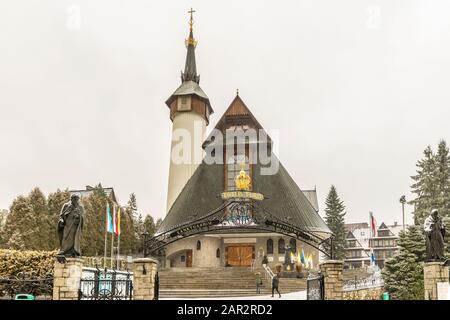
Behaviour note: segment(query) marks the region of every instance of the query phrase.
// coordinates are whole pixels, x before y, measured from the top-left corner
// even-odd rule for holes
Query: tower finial
[[[194,20],[193,19],[193,13],[197,12],[191,7],[190,11],[187,12],[190,14],[190,19],[189,23],[190,27],[190,31],[194,30],[193,29]]]
[[[181,77],[183,82],[189,81],[193,81],[199,84],[200,78],[197,74],[195,58],[195,50],[197,43],[193,35],[193,23],[194,25],[193,12],[197,12],[191,8],[188,12],[190,14],[190,18],[189,22],[190,30],[188,38],[184,41],[187,49],[187,54],[186,58],[185,69]]]

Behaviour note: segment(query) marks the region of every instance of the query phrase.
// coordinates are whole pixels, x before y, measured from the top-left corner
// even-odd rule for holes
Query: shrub
[[[13,278],[18,276],[23,273],[25,273],[31,277],[36,278],[47,278],[53,276],[53,267],[57,251],[24,251],[16,250],[0,249],[0,278]]]

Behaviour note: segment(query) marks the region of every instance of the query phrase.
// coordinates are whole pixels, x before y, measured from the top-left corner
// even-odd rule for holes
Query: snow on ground
[[[306,300],[306,290],[304,291],[295,292],[284,294],[282,293],[281,297],[280,299],[276,293],[273,298],[269,295],[243,296],[245,297],[218,297],[210,298],[212,297],[198,298],[192,298],[192,300]],[[187,300],[189,299],[179,298],[170,298],[164,299],[165,298],[159,300]]]

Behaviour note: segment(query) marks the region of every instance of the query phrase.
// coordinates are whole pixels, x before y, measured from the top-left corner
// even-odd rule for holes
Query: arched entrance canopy
[[[144,256],[156,254],[162,249],[169,244],[187,237],[201,234],[239,231],[240,232],[274,232],[300,240],[312,246],[329,257],[331,257],[331,253],[324,250],[322,246],[325,242],[329,244],[332,240],[331,234],[325,238],[312,231],[301,228],[289,222],[289,217],[285,217],[281,219],[268,212],[257,200],[244,198],[234,198],[227,201],[219,207],[211,212],[200,217],[193,216],[191,220],[187,222],[173,227],[150,238],[144,239]]]

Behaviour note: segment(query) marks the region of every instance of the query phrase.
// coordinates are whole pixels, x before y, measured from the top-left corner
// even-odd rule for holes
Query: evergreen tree
[[[113,210],[113,203],[112,201],[103,190],[100,184],[94,188],[92,194],[88,197],[81,200],[85,210],[84,224],[82,240],[81,244],[83,248],[81,248],[83,255],[90,256],[104,256],[106,223],[106,208],[108,202],[112,214]],[[111,240],[111,234],[107,233],[106,250],[106,254],[110,256]]]
[[[423,262],[425,258],[425,252],[426,250],[425,245],[425,241],[423,233],[421,226],[412,225],[407,227],[406,232],[402,231],[400,232],[399,237],[397,241],[397,245],[407,251],[415,255],[418,262]]]
[[[161,227],[163,220],[160,218],[158,218],[156,222],[155,231],[155,232]]]
[[[422,225],[426,217],[437,204],[437,199],[438,189],[435,176],[436,170],[436,161],[435,156],[430,146],[428,146],[424,151],[424,158],[418,161],[416,165],[417,169],[417,174],[411,177],[414,182],[411,188],[413,193],[416,194],[416,199],[410,202],[415,206],[415,214],[414,212],[415,223]]]
[[[33,237],[33,249],[38,250],[50,250],[52,249],[50,241],[54,241],[53,236],[50,240],[50,231],[55,227],[51,225],[51,221],[48,210],[47,200],[45,196],[39,188],[34,188],[28,196],[28,200],[31,207],[32,215],[32,220],[34,224],[34,234],[30,236]]]
[[[135,253],[142,252],[143,248],[142,247],[143,242],[144,226],[144,222],[141,214],[138,214],[138,216],[135,222],[135,228],[134,226],[135,232],[135,236],[136,240],[135,247]]]
[[[416,175],[412,177],[415,183],[411,186],[412,192],[416,194],[416,199],[410,202],[415,206],[414,220],[416,224],[422,226],[425,218],[429,215],[432,209],[437,208],[447,229],[450,230],[450,161],[449,148],[443,139],[439,144],[435,154],[429,145],[424,152],[424,158],[417,162],[418,171]],[[450,257],[450,235],[448,232],[445,238],[447,255]]]
[[[133,227],[132,246],[132,252],[139,252],[142,241],[141,237],[142,231],[142,222],[143,224],[142,218],[138,213],[137,201],[136,197],[134,193],[131,193],[127,204],[127,213],[128,215],[131,219]]]
[[[5,224],[3,235],[3,243],[6,243],[6,248],[9,248],[11,244],[10,240],[21,244],[19,249],[27,249],[34,250],[37,240],[34,236],[39,234],[34,219],[33,210],[28,198],[24,196],[18,196],[11,205],[9,211],[10,211]],[[14,240],[10,239],[14,238]]]
[[[330,244],[324,244],[324,249],[329,252],[332,250],[333,254],[333,259],[343,260],[345,257],[345,235],[346,237],[345,228],[345,224],[344,217],[346,213],[344,203],[340,199],[337,193],[336,189],[334,185],[332,185],[326,199],[325,206],[326,204],[325,213],[325,221],[328,227],[333,234],[332,248]]]
[[[5,226],[8,213],[8,211],[6,210],[0,210],[0,248],[4,247],[5,245],[3,241],[4,240],[4,236],[3,234],[4,230],[4,226]]]
[[[21,233],[17,230],[16,229],[8,240],[7,238],[6,247],[9,249],[20,250],[24,250],[26,249],[26,245],[23,239],[23,237]]]
[[[423,269],[422,264],[425,256],[425,241],[420,226],[409,226],[405,232],[403,231],[400,232],[398,241],[399,251],[395,256],[386,260],[382,273],[386,290],[391,294],[394,299],[405,300],[420,300],[424,298]]]
[[[120,255],[130,255],[134,252],[135,242],[136,242],[134,230],[134,224],[130,211],[124,208],[121,208],[121,223],[120,246]]]
[[[150,236],[152,236],[155,234],[156,230],[156,225],[152,216],[150,214],[145,217],[143,225],[144,233],[146,233]]]
[[[393,257],[386,260],[382,273],[385,289],[389,292],[393,299],[400,300],[422,300],[424,296],[423,269],[421,265],[417,261],[415,255],[405,250],[401,250],[398,254]]]

